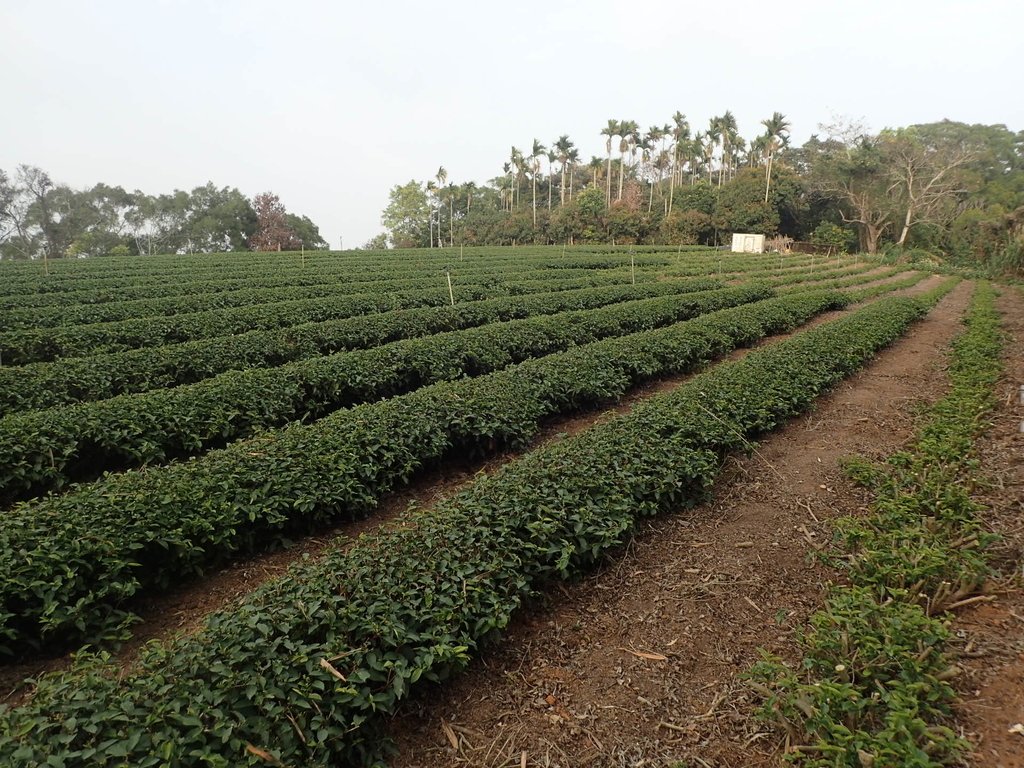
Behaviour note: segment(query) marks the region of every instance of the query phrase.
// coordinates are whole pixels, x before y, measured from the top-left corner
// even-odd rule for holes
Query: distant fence
[[[809,241],[797,241],[791,238],[782,236],[784,237],[777,237],[766,240],[765,245],[765,251],[785,254],[790,253],[813,254],[832,255],[835,251],[834,247],[818,245]]]
[[[806,241],[794,241],[790,244],[789,251],[794,253],[819,254],[832,255],[835,250],[834,246],[824,246]]]

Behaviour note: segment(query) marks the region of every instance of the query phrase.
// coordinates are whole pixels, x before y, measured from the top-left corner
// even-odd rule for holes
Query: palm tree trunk
[[[722,163],[720,168],[719,181],[719,188],[721,187],[726,173],[729,169],[730,165],[729,164],[729,143],[723,138],[722,147]]]
[[[624,153],[620,153],[620,172],[617,197],[617,200],[621,200],[623,191],[623,187],[625,168]]]
[[[674,151],[673,156],[673,160],[670,178],[670,189],[667,208],[667,215],[671,214],[673,205],[674,189],[678,163],[678,156]]]
[[[536,171],[533,172],[532,179],[532,200],[533,222],[533,226],[536,230]]]
[[[610,205],[611,199],[611,150],[609,146],[608,155],[606,179],[606,205]]]

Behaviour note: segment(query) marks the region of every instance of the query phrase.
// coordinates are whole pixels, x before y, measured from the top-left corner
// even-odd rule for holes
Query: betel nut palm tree
[[[612,157],[613,137],[620,134],[620,128],[619,121],[615,120],[609,119],[606,126],[600,131],[601,135],[606,137],[607,164],[606,179],[606,204],[610,205],[611,199],[611,167]]]
[[[778,151],[788,145],[790,124],[782,113],[775,111],[771,118],[761,121],[767,131],[765,135],[767,149],[766,182],[765,201],[767,204],[769,195],[772,169],[774,158]]]

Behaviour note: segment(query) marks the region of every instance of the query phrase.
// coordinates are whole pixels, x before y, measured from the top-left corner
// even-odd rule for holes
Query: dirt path
[[[936,400],[944,392],[944,353],[971,295],[970,284],[962,284],[907,336],[817,404],[817,409],[766,439],[752,457],[730,461],[716,486],[715,502],[647,524],[621,556],[598,573],[533,607],[464,676],[416,696],[390,726],[400,751],[394,768],[446,765],[497,766],[658,766],[681,760],[695,766],[765,766],[778,764],[777,741],[749,718],[751,703],[737,677],[756,660],[759,646],[792,658],[794,633],[821,603],[823,584],[832,575],[807,556],[827,536],[826,521],[863,508],[866,498],[844,479],[838,461],[849,454],[887,455],[913,434],[918,405]]]
[[[998,389],[999,405],[991,429],[979,444],[982,470],[993,484],[983,499],[989,510],[986,519],[989,529],[1003,538],[991,551],[998,574],[990,586],[996,601],[960,615],[956,626],[964,640],[964,674],[958,682],[962,700],[957,716],[975,747],[972,764],[981,768],[1024,768],[1024,732],[1014,734],[1010,729],[1024,722],[1024,432],[1024,410],[1019,389],[1024,383],[1024,294],[1005,288],[998,304],[1006,337],[1004,343],[1004,376]]]
[[[504,451],[483,461],[467,463],[447,462],[442,466],[423,473],[407,487],[386,497],[372,517],[361,521],[344,523],[300,539],[290,548],[248,557],[211,573],[203,579],[188,582],[177,590],[143,600],[133,608],[144,620],[133,628],[133,636],[117,654],[123,664],[130,665],[145,644],[153,639],[166,640],[175,635],[197,631],[210,613],[232,604],[271,579],[281,576],[291,564],[304,557],[317,558],[329,549],[390,524],[413,503],[420,507],[429,506],[472,481],[479,472],[490,473],[525,452]],[[598,422],[629,409],[636,402],[676,387],[688,378],[688,374],[653,381],[635,388],[618,403],[600,411],[559,417],[547,423],[527,450],[532,450],[546,443],[580,431]],[[25,679],[66,667],[71,660],[68,656],[27,660],[22,663],[0,667],[0,704],[15,704],[25,695]],[[945,278],[931,275],[913,287],[896,292],[905,295],[917,295],[942,282]],[[851,310],[841,310],[823,314],[804,325],[804,329],[832,320]],[[767,337],[754,347],[777,341],[791,334]],[[735,359],[747,353],[741,348],[725,359]],[[886,279],[895,282],[910,273],[901,273]]]

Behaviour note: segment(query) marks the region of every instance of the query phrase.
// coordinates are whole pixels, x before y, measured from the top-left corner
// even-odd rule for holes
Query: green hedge
[[[186,294],[158,298],[114,301],[95,304],[80,304],[47,308],[35,307],[6,311],[3,316],[5,331],[50,328],[138,319],[146,317],[167,316],[308,299],[437,289],[447,285],[444,272],[423,270],[412,278],[379,280],[354,280],[349,276],[342,280],[267,288],[245,285],[237,290],[208,292],[194,291]],[[592,271],[575,269],[556,273],[543,269],[530,269],[512,273],[502,273],[455,270],[452,276],[454,284],[489,285],[494,288],[514,291],[519,284],[540,281],[574,279],[590,280],[595,276]],[[630,280],[628,273],[614,273],[614,279],[620,283]],[[599,277],[613,279],[612,275],[602,271]]]
[[[296,419],[316,419],[339,408],[407,392],[430,383],[487,373],[514,363],[606,337],[664,325],[718,309],[764,298],[772,294],[763,284],[736,287],[626,302],[579,312],[563,312],[394,342],[378,347],[300,361],[274,368],[229,372],[195,384],[52,409],[14,414],[0,420],[0,494],[10,499],[63,487],[72,480],[90,479],[105,471],[192,455],[264,429]]]
[[[268,330],[262,330],[168,345],[0,369],[0,413],[45,408],[77,402],[107,399],[114,396],[194,383],[227,371],[280,365],[289,362],[347,350],[371,347],[393,341],[535,315],[592,308],[624,301],[724,287],[720,282],[706,279],[650,282],[636,285],[621,285],[502,297],[461,303],[455,306],[425,307],[384,312]]]
[[[411,686],[443,678],[467,663],[482,641],[505,626],[524,600],[549,581],[577,572],[623,541],[638,517],[693,504],[709,489],[725,453],[747,448],[747,441],[805,409],[815,398],[900,335],[924,310],[921,302],[889,297],[853,314],[718,367],[670,393],[635,407],[631,412],[532,453],[399,527],[295,569],[227,611],[212,615],[203,633],[170,645],[149,647],[138,671],[123,678],[93,670],[44,680],[31,703],[1,716],[0,760],[12,766],[53,764],[107,766],[263,765],[255,750],[266,750],[289,766],[363,765],[377,754],[381,716],[392,711]]]
[[[400,255],[394,253],[328,254],[307,252],[304,265],[299,253],[284,253],[271,257],[249,254],[240,257],[230,254],[204,255],[197,258],[176,256],[169,259],[153,258],[117,260],[50,261],[50,275],[44,275],[40,264],[9,262],[0,263],[0,306],[6,306],[11,296],[68,294],[68,298],[90,292],[120,295],[123,288],[129,296],[137,287],[146,290],[169,284],[217,283],[223,280],[237,280],[272,285],[275,278],[290,277],[310,285],[309,280],[329,276],[340,280],[374,278],[401,278],[452,267],[496,272],[538,268],[606,270],[630,266],[630,256],[624,248],[616,253],[580,254],[576,248],[563,257],[560,249],[506,249],[485,253],[477,249],[466,249],[464,255],[457,250],[415,251]],[[666,256],[636,254],[635,263],[640,269],[660,267],[670,262]]]
[[[140,277],[124,272],[115,273],[95,287],[82,287],[82,282],[70,282],[67,290],[0,295],[0,308],[18,312],[32,308],[50,312],[61,307],[97,306],[126,302],[177,300],[195,296],[214,300],[215,295],[240,291],[272,291],[346,285],[357,289],[376,284],[392,285],[391,289],[424,287],[410,283],[442,279],[445,266],[452,267],[456,277],[473,278],[487,277],[495,281],[519,280],[527,272],[543,273],[545,266],[532,261],[504,266],[486,263],[425,265],[417,262],[390,265],[384,268],[378,263],[371,268],[322,264],[301,269],[286,269],[279,265],[255,272],[222,266],[209,273],[189,273],[185,275],[145,273]],[[573,272],[558,273],[562,278],[585,274],[585,268],[578,268]],[[41,283],[40,288],[49,287],[49,283]]]
[[[521,446],[534,435],[542,418],[613,399],[641,380],[689,369],[770,332],[791,328],[823,310],[844,304],[842,295],[825,293],[745,305],[665,328],[597,342],[476,379],[431,386],[407,395],[337,413],[311,425],[299,425],[238,444],[189,463],[116,476],[7,511],[0,534],[0,638],[8,638],[9,651],[45,639],[99,635],[124,618],[118,606],[136,592],[160,589],[238,552],[269,546],[295,530],[343,516],[359,516],[373,509],[383,494],[404,483],[418,470],[445,457],[484,453],[499,445]]]
[[[14,365],[173,343],[246,332],[257,329],[268,329],[405,308],[448,305],[450,301],[448,289],[440,286],[435,288],[303,299],[172,315],[134,318],[110,322],[52,328],[12,330],[0,333],[0,355],[4,365]],[[586,276],[565,278],[548,277],[509,284],[487,279],[473,283],[455,283],[453,290],[456,302],[477,300],[510,294],[539,293],[625,283],[622,275],[595,273]]]

